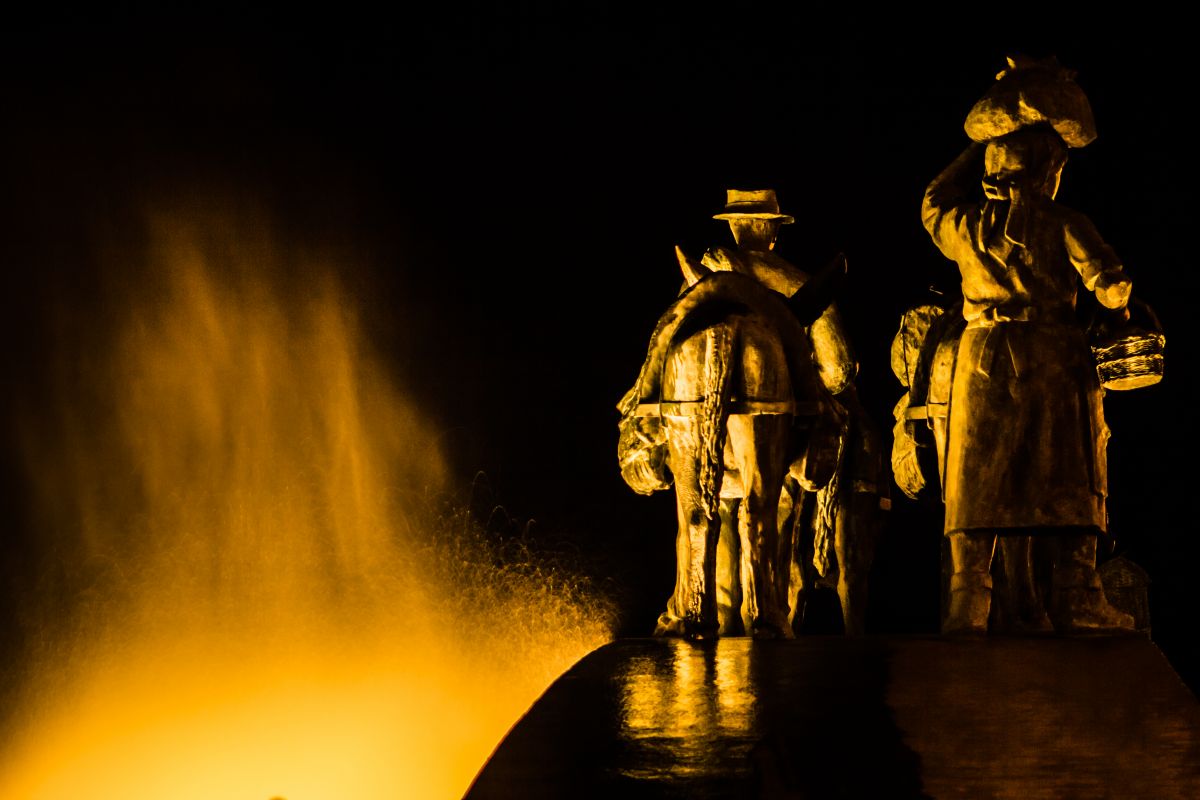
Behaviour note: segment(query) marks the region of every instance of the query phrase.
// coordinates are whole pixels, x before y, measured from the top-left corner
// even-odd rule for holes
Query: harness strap
[[[798,416],[817,416],[822,408],[819,403],[814,401],[799,402],[792,400],[784,401],[738,400],[731,403],[729,414],[751,415],[790,414]],[[658,403],[641,403],[635,409],[634,416],[649,417],[666,415],[675,416],[694,416],[702,413],[703,401],[669,401]]]
[[[948,404],[944,403],[930,403],[924,406],[919,406],[911,407],[905,410],[904,415],[905,419],[912,420],[917,420],[939,418],[948,416]]]

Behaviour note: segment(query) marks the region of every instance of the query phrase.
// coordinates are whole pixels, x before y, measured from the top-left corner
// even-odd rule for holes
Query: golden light
[[[545,581],[545,566],[504,567],[463,514],[441,500],[447,473],[431,427],[393,383],[362,334],[352,303],[329,271],[281,251],[258,224],[241,227],[231,215],[154,218],[137,280],[111,282],[101,331],[78,323],[70,309],[63,309],[52,406],[32,404],[23,428],[41,558],[26,612],[40,634],[0,757],[0,797],[56,800],[60,798],[309,800],[458,797],[510,726],[556,675],[610,636],[609,614],[567,580]]]
[[[621,774],[640,780],[704,779],[719,775],[728,759],[748,754],[757,720],[756,689],[751,670],[752,639],[737,637],[721,639],[711,646],[696,646],[684,640],[668,640],[671,657],[669,663],[645,656],[632,658],[624,666],[617,678],[621,687],[621,737],[635,755]]]

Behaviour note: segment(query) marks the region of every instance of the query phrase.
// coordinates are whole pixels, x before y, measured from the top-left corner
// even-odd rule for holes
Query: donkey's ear
[[[813,323],[833,301],[843,282],[848,270],[847,261],[844,254],[839,253],[832,261],[805,282],[796,293],[788,299],[788,305],[802,325],[807,326]]]
[[[679,246],[675,246],[675,251],[677,259],[684,277],[689,287],[693,286],[697,283],[704,277],[712,273],[712,271],[699,262],[689,258],[682,250]]]

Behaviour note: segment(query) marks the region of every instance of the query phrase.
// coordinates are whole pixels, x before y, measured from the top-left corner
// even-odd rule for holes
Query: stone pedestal
[[[671,797],[870,798],[1200,798],[1200,705],[1153,643],[1144,638],[946,640],[933,637],[812,637],[787,642],[759,642],[734,637],[707,644],[655,639],[620,640],[596,650],[560,678],[513,729],[475,780],[467,798]]]

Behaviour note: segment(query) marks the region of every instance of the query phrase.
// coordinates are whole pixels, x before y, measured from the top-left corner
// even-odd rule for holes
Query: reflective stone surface
[[[737,637],[701,644],[669,639],[624,639],[596,650],[559,679],[510,733],[476,779],[468,798],[541,797],[981,798],[1200,797],[1200,705],[1152,643],[1143,638],[945,640],[932,637],[855,638],[811,637],[792,641],[756,641]]]

